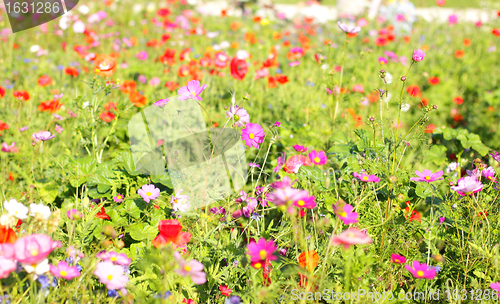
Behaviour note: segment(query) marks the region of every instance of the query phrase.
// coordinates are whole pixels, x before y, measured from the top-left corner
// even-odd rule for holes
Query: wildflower
[[[419,222],[419,223],[421,222],[422,214],[417,211],[413,209],[409,218],[409,223],[410,222],[414,221],[414,220]],[[410,212],[411,206],[410,201],[406,202],[406,206],[408,206],[404,209],[405,211],[406,212]],[[408,218],[406,215],[405,216],[408,220]]]
[[[500,153],[499,153],[496,151],[493,152],[495,153],[490,153],[490,155],[495,161],[500,162]]]
[[[179,265],[179,268],[175,269],[175,272],[182,276],[190,276],[194,283],[200,285],[206,283],[206,274],[204,271],[203,273],[204,265],[196,260],[192,260],[188,262],[181,257],[180,252],[174,252],[174,257],[177,261]]]
[[[455,53],[455,57],[458,59],[462,58],[465,54],[466,53],[462,50],[456,50]]]
[[[0,279],[3,279],[8,277],[12,271],[16,270],[17,266],[17,264],[12,258],[8,258],[5,256],[0,256]]]
[[[76,209],[71,209],[67,211],[67,217],[72,220],[76,220],[82,218],[83,216],[83,214],[79,211]]]
[[[304,190],[299,192],[294,197],[294,201],[293,205],[297,207],[302,208],[312,209],[316,207],[317,205],[315,201],[315,197],[313,196],[309,196],[309,195],[308,191]]]
[[[463,196],[467,195],[471,195],[479,191],[481,191],[484,185],[478,180],[476,176],[465,176],[467,177],[460,178],[457,182],[457,186],[453,186],[452,185],[451,190],[456,191],[459,195]]]
[[[59,278],[63,278],[67,280],[70,280],[76,277],[80,276],[80,272],[78,271],[77,267],[71,266],[69,266],[67,262],[63,261],[60,261],[57,266],[51,265],[50,266],[50,271],[54,276]]]
[[[413,51],[412,58],[414,62],[419,62],[423,60],[426,55],[421,49],[418,49]]]
[[[399,264],[404,264],[406,262],[406,258],[403,256],[396,254],[392,253],[394,254],[391,254],[391,258],[392,262]]]
[[[352,175],[357,178],[361,181],[366,182],[374,182],[376,183],[380,181],[380,177],[379,179],[376,175],[369,175],[365,173],[364,172],[360,173],[353,172]]]
[[[30,99],[30,96],[28,92],[23,90],[17,90],[13,92],[13,96],[18,100],[26,101]]]
[[[232,118],[234,121],[235,126],[239,127],[243,127],[247,124],[250,123],[250,118],[248,113],[244,108],[240,107],[237,105],[232,105],[229,110],[230,111],[226,112],[226,117],[228,118]]]
[[[436,270],[433,268],[424,263],[420,263],[417,261],[413,261],[412,266],[406,265],[405,266],[406,269],[416,278],[433,279],[436,277]]]
[[[59,133],[62,133],[64,130],[65,129],[60,126],[61,125],[56,124],[55,131]]]
[[[497,297],[497,299],[500,295],[500,283],[498,282],[494,283],[492,283],[490,284],[490,288],[491,288],[496,291]]]
[[[136,58],[137,58],[142,61],[145,60],[147,60],[148,56],[148,53],[144,51],[140,51],[137,55],[136,53]]]
[[[298,260],[301,267],[306,269],[310,272],[313,272],[316,267],[318,266],[319,256],[317,252],[313,250],[311,251],[303,252],[299,255]]]
[[[152,200],[154,200],[159,197],[160,191],[160,189],[155,187],[153,184],[148,184],[150,185],[143,185],[137,192],[143,199],[144,201],[148,203]]]
[[[180,95],[177,99],[182,100],[193,99],[198,101],[202,101],[203,99],[199,96],[207,86],[206,84],[202,86],[200,86],[200,82],[197,80],[192,80],[188,82],[188,85],[180,88],[177,93]]]
[[[35,264],[41,261],[47,257],[56,247],[61,247],[61,243],[57,241],[53,241],[50,236],[43,234],[31,234],[33,235],[28,235],[17,240],[14,245],[15,253],[15,259],[22,263],[31,264]]]
[[[131,91],[133,92],[129,93],[129,98],[130,102],[134,104],[136,107],[140,107],[144,106],[147,102],[147,100],[146,96],[142,95],[137,91]]]
[[[388,63],[388,60],[384,57],[379,57],[378,62],[383,65]]]
[[[440,224],[442,224],[445,220],[445,218],[444,217],[440,217],[439,220]]]
[[[240,81],[243,80],[246,75],[248,71],[248,65],[245,60],[237,59],[239,58],[235,57],[231,60],[230,64],[230,68],[231,76],[235,79]]]
[[[109,77],[113,75],[116,70],[116,62],[115,58],[105,54],[101,54],[96,56],[94,60],[95,69],[95,73],[99,76],[104,77]]]
[[[275,205],[279,206],[282,205],[288,205],[293,202],[297,199],[301,197],[308,196],[308,191],[306,190],[302,190],[296,189],[289,187],[282,187],[284,188],[279,188],[274,190],[273,192],[269,193],[269,197]]]
[[[309,149],[304,146],[298,145],[294,145],[293,147],[296,151],[300,153],[305,152]]]
[[[11,229],[11,228],[0,225],[0,244],[5,244],[7,243],[12,244],[16,242],[17,238],[17,236],[14,230]]]
[[[304,165],[305,166],[311,166],[312,164],[310,158],[304,155],[294,155],[294,156],[289,157],[284,166],[284,171],[288,173],[298,173],[300,166]]]
[[[55,135],[52,135],[51,132],[47,131],[40,131],[36,133],[33,133],[32,137],[35,141],[36,142],[42,141],[46,141],[51,139],[55,137]]]
[[[343,245],[347,250],[351,245],[366,244],[372,243],[372,239],[363,231],[361,231],[355,228],[349,228],[341,233],[340,235],[334,236],[330,239],[333,246]]]
[[[440,79],[437,77],[432,77],[428,79],[429,84],[434,85],[436,85],[440,83]]]
[[[359,33],[361,30],[362,29],[358,26],[354,26],[342,23],[339,21],[338,20],[337,24],[339,28],[347,34],[352,34]]]
[[[28,213],[29,209],[23,204],[16,201],[18,200],[12,199],[9,201],[5,201],[4,203],[4,207],[7,211],[9,215],[9,216],[13,216],[21,220],[27,219],[28,217]]]
[[[125,288],[125,287],[129,280],[128,276],[124,274],[124,270],[122,266],[116,265],[108,261],[107,261],[97,263],[96,269],[94,273],[99,279],[100,283],[105,284],[108,290],[113,290]]]
[[[308,155],[309,158],[314,165],[322,165],[327,163],[327,159],[326,155],[324,151],[318,151],[312,150]]]
[[[438,180],[442,180],[443,171],[439,171],[433,174],[430,170],[426,169],[422,171],[422,173],[417,170],[416,169],[415,174],[419,177],[414,177],[410,178],[410,180],[420,182],[433,182]]]
[[[171,201],[173,208],[174,211],[177,211],[184,212],[188,210],[190,206],[189,200],[189,196],[185,195],[180,195],[180,194],[183,190],[184,189],[180,189],[173,197],[172,195]]]
[[[225,296],[229,296],[232,291],[232,290],[225,285],[220,285],[219,288],[221,292],[221,294]]]
[[[260,164],[256,163],[249,163],[249,165],[248,163],[249,167],[254,168],[259,168],[260,166]]]
[[[286,160],[286,157],[285,152],[282,152],[281,156],[278,156],[277,159],[277,165],[273,170],[274,173],[278,173],[282,168],[285,164]]]
[[[359,217],[358,213],[354,212],[353,211],[353,206],[348,204],[343,205],[342,207],[340,203],[337,205],[333,204],[333,209],[337,216],[341,219],[343,223],[347,225],[355,223],[359,222],[358,221],[358,217]]]
[[[43,75],[39,77],[37,82],[40,87],[44,87],[50,85],[52,82],[52,80],[50,76],[46,75]]]
[[[154,105],[158,107],[162,107],[166,105],[170,100],[171,99],[167,98],[165,99],[161,99],[155,102]]]
[[[454,14],[453,14],[449,16],[448,21],[450,25],[452,25],[458,23],[458,17]]]
[[[118,193],[117,195],[113,197],[113,199],[116,203],[120,203],[122,202],[124,197],[123,196],[123,195]]]
[[[102,251],[96,256],[104,261],[109,261],[117,265],[124,266],[129,266],[131,262],[131,259],[127,257],[127,255],[123,253],[117,253],[113,251]]]
[[[482,177],[483,177],[495,183],[497,182],[497,180],[495,176],[495,171],[493,167],[489,166],[488,168],[482,170],[481,173]]]
[[[51,213],[50,209],[49,207],[42,204],[32,204],[34,203],[30,204],[30,216],[36,217],[37,219],[41,219],[46,220],[50,217]]]
[[[166,245],[170,243],[174,244],[174,247],[184,247],[188,243],[191,238],[191,233],[185,232],[181,232],[182,226],[178,220],[161,220],[158,227],[159,231],[159,235],[152,241],[153,246],[157,247],[161,247]]]
[[[254,147],[258,149],[259,148],[259,144],[263,142],[265,134],[264,130],[263,129],[259,124],[249,123],[248,123],[244,129],[242,131],[242,138],[245,142],[245,144],[249,147]]]
[[[234,296],[234,295],[230,297],[225,300],[224,304],[240,304],[241,302],[241,298],[237,296]]]
[[[106,214],[105,209],[104,207],[101,207],[101,211],[96,214],[96,216],[97,218],[109,220],[109,215]]]

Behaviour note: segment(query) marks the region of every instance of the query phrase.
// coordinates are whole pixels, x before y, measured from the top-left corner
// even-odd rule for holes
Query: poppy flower
[[[462,50],[459,50],[455,51],[455,57],[458,59],[462,58],[465,54],[466,53]]]
[[[159,231],[159,235],[152,241],[153,246],[158,247],[156,248],[162,247],[171,243],[176,247],[183,247],[190,241],[191,237],[191,233],[185,232],[181,232],[182,226],[178,220],[169,219],[171,220],[161,220],[158,227]]]
[[[278,85],[278,83],[275,77],[273,76],[268,76],[268,84],[267,84],[269,88],[276,88]]]
[[[173,81],[167,81],[165,85],[165,87],[166,87],[171,91],[176,91],[179,86],[179,84]]]
[[[99,54],[101,55],[97,55],[94,61],[95,68],[95,72],[98,76],[105,77],[109,77],[113,75],[116,70],[116,62],[115,58],[109,55],[105,54]]]
[[[5,243],[9,243],[13,244],[17,240],[17,236],[15,232],[15,231],[10,228],[5,227],[1,225],[0,226],[0,244]]]
[[[136,82],[131,80],[126,80],[120,85],[120,89],[123,93],[128,94],[136,90],[136,86],[137,86]]]
[[[105,209],[106,208],[102,207],[100,213],[99,211],[96,215],[97,218],[109,220],[109,215],[106,214]]]
[[[10,126],[6,123],[0,120],[0,131],[5,130],[10,128]]]
[[[423,131],[426,133],[433,133],[433,132],[437,127],[433,124],[429,124],[429,125],[426,130]]]
[[[51,113],[55,113],[60,109],[63,104],[61,104],[59,100],[48,100],[40,103],[42,104],[38,105],[38,109],[42,112],[48,111]]]
[[[465,38],[463,41],[463,45],[466,47],[469,47],[471,44],[471,40],[469,38]]]
[[[434,85],[436,85],[440,83],[440,79],[437,77],[432,77],[428,79],[429,84]]]
[[[52,82],[52,80],[50,76],[46,75],[43,75],[39,77],[37,82],[40,87],[44,87],[50,85]]]
[[[232,291],[232,290],[225,285],[220,285],[219,287],[222,295],[227,296],[229,296]]]
[[[496,37],[500,37],[500,29],[496,28],[495,27],[492,31],[492,35],[493,33]]]
[[[245,60],[241,60],[234,57],[231,61],[230,65],[231,75],[234,79],[239,80],[243,80],[248,71],[248,65]]]
[[[308,166],[312,166],[312,162],[311,162],[310,158],[304,155],[292,155],[286,162],[284,168],[283,168],[285,172],[290,173],[297,173],[301,165]]]
[[[301,267],[306,269],[310,272],[313,272],[316,267],[318,266],[319,256],[317,252],[313,250],[312,251],[304,252],[301,253],[298,258],[299,264]]]
[[[5,88],[4,88],[0,86],[0,98],[3,98],[4,97],[6,92]]]
[[[72,67],[69,67],[65,68],[65,74],[75,77],[77,77],[79,74],[78,70],[76,69],[78,68]]]
[[[462,97],[458,96],[457,96],[453,98],[453,102],[458,105],[464,104],[463,103],[464,101]]]
[[[133,103],[136,107],[140,107],[144,106],[147,102],[147,100],[146,96],[142,95],[137,91],[132,91],[129,95],[129,99],[131,103]]]
[[[415,210],[412,210],[412,211],[409,218],[407,215],[405,215],[406,219],[410,222],[414,221],[414,220],[420,223],[421,222],[422,214]],[[410,212],[411,205],[409,201],[407,202],[406,203],[407,207],[403,210],[407,212],[407,213]]]
[[[189,60],[189,53],[191,52],[191,48],[187,48],[183,50],[182,50],[180,54],[179,53],[179,57],[180,61]]]
[[[289,81],[287,76],[279,74],[276,74],[275,77],[278,83],[279,82],[280,84],[284,84],[288,82]]]
[[[190,74],[189,67],[186,65],[181,65],[178,70],[178,73],[177,73],[179,77],[185,77],[189,75]]]
[[[420,89],[418,85],[409,85],[406,90],[408,94],[412,96],[413,97],[420,97],[421,95]]]
[[[21,90],[17,90],[13,92],[13,95],[16,99],[26,101],[30,99],[29,93],[27,91]]]

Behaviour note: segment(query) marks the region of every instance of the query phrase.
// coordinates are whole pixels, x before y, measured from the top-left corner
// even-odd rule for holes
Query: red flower
[[[466,53],[462,50],[459,50],[455,51],[455,57],[458,59],[462,58],[465,54]]]
[[[120,89],[121,91],[126,94],[130,94],[131,92],[136,90],[136,86],[137,86],[135,81],[131,80],[126,80],[121,84]]]
[[[496,28],[495,27],[492,31],[492,32],[495,36],[500,37],[500,29]]]
[[[160,8],[156,13],[159,17],[163,18],[167,17],[171,13],[169,9],[167,8]]]
[[[287,76],[279,74],[276,74],[275,77],[277,81],[281,84],[284,84],[288,82],[289,81]]]
[[[162,56],[160,56],[159,60],[164,64],[166,64],[170,66],[174,65],[176,61],[175,60],[175,56],[176,50],[167,48]]]
[[[0,85],[0,98],[3,98],[6,92],[6,90],[2,87]]]
[[[27,91],[21,90],[17,90],[13,92],[13,95],[16,99],[26,101],[30,99],[29,93]]]
[[[405,215],[405,216],[409,221],[410,222],[414,220],[419,222],[419,223],[421,222],[422,214],[415,210],[414,209],[411,213],[410,217],[408,218],[409,217]],[[411,205],[409,201],[407,202],[406,203],[407,207],[404,210],[407,212],[411,211],[410,210]]]
[[[231,75],[234,79],[239,80],[243,80],[248,71],[248,65],[245,60],[241,60],[234,57],[231,61],[230,65]]]
[[[220,285],[220,288],[219,286],[222,295],[227,296],[229,296],[232,291],[233,290],[229,289],[226,285]]]
[[[437,77],[432,77],[428,79],[429,84],[434,85],[436,85],[440,83],[440,79]]]
[[[59,100],[48,100],[40,103],[42,104],[38,105],[38,109],[42,112],[48,111],[51,113],[56,113],[60,108],[63,104],[61,104]]]
[[[75,77],[77,77],[79,74],[78,70],[76,69],[78,68],[72,67],[67,67],[65,70],[65,74]]]
[[[458,105],[464,104],[463,103],[464,101],[462,97],[458,96],[453,98],[453,102],[457,104]]]
[[[132,91],[129,95],[129,99],[131,103],[133,103],[136,107],[140,107],[144,106],[147,102],[147,97],[143,95],[142,95],[137,91]]]
[[[6,123],[0,120],[0,131],[5,130],[10,128],[10,126]]]
[[[272,270],[272,265],[269,259],[265,259],[263,271],[263,278],[267,287],[268,286],[271,284],[271,279],[269,275]]]
[[[179,84],[174,82],[175,81],[167,81],[165,85],[169,90],[174,91],[179,87]]]
[[[420,97],[421,95],[420,89],[418,85],[409,85],[407,88],[407,93],[413,97]]]
[[[106,214],[105,209],[106,208],[102,207],[100,213],[99,211],[96,215],[97,218],[109,220],[109,215]]]
[[[37,82],[40,87],[44,87],[50,85],[52,82],[52,80],[50,76],[46,75],[43,75],[39,77]]]
[[[186,65],[181,65],[178,70],[178,76],[181,77],[185,77],[189,75],[190,74],[189,67]]]
[[[433,133],[433,132],[437,127],[433,124],[429,124],[429,125],[426,130],[423,131],[426,133]]]
[[[268,76],[268,84],[267,84],[269,88],[276,88],[278,85],[278,83],[275,77],[271,76]]]
[[[11,229],[0,225],[0,243],[13,243],[17,240],[17,236],[14,230]]]
[[[185,232],[181,232],[182,226],[178,220],[161,220],[158,227],[159,231],[159,235],[152,241],[153,246],[158,248],[166,245],[170,243],[174,243],[174,247],[184,247],[188,243],[191,238],[191,233]]]
[[[180,61],[184,61],[186,59],[190,60],[189,59],[189,54],[191,51],[191,49],[189,48],[185,48],[187,49],[182,50],[179,56],[180,60]]]

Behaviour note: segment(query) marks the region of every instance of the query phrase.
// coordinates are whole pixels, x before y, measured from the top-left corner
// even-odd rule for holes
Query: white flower
[[[446,170],[446,173],[450,173],[451,172],[456,171],[456,168],[457,170],[459,164],[456,162],[451,162],[448,166]]]
[[[80,20],[77,20],[73,25],[73,31],[76,33],[84,33],[86,28],[84,22]]]
[[[86,15],[90,12],[90,11],[89,7],[85,5],[81,5],[78,10],[81,14]]]
[[[401,109],[403,112],[407,112],[410,108],[410,105],[407,103],[402,103],[401,108]]]
[[[389,92],[387,93],[383,96],[383,100],[386,104],[387,106],[392,97],[392,93]]]
[[[27,273],[34,273],[37,275],[41,275],[46,273],[49,272],[50,268],[49,263],[47,258],[37,264],[27,264],[23,263],[21,264]]]
[[[49,207],[42,204],[32,204],[34,203],[30,204],[30,214],[31,216],[40,217],[45,220],[47,220],[51,215],[51,211]]]
[[[40,46],[38,45],[34,45],[30,47],[30,52],[34,53],[39,51],[40,50]]]
[[[69,28],[70,24],[70,18],[66,15],[64,15],[60,17],[58,25],[59,25],[60,29],[65,30]]]
[[[135,13],[139,13],[141,12],[143,8],[142,4],[134,4],[133,8],[133,12]]]
[[[153,12],[155,9],[155,4],[151,2],[147,4],[146,10],[149,12]]]
[[[241,60],[244,60],[250,57],[250,55],[247,51],[243,50],[238,50],[236,54],[236,57]]]
[[[391,84],[393,80],[393,78],[392,74],[391,74],[388,72],[386,72],[385,75],[385,80],[387,84]]]
[[[171,199],[171,202],[173,206],[173,210],[176,211],[184,212],[188,210],[190,206],[189,200],[189,196],[185,195],[180,195],[180,193],[184,190],[182,189],[175,194]]]
[[[187,0],[187,3],[194,6],[199,2],[196,0]]]
[[[84,109],[89,106],[90,102],[88,101],[87,101],[82,104],[82,108]]]
[[[29,209],[23,204],[16,201],[18,200],[12,199],[9,201],[5,201],[4,203],[4,207],[8,212],[9,215],[17,218],[23,220],[28,218],[28,213]]]
[[[220,47],[223,49],[230,47],[230,43],[227,41],[223,41],[220,43]]]

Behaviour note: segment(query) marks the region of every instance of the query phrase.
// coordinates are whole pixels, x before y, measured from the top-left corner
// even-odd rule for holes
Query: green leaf
[[[152,241],[156,236],[158,233],[158,228],[149,225],[144,223],[137,223],[128,227],[126,230],[134,240],[140,241],[144,240],[148,240],[148,242]]]
[[[443,146],[439,145],[434,145],[428,150],[423,152],[426,160],[431,161],[437,165],[440,165],[447,160],[445,153],[447,150],[447,148]]]
[[[121,209],[123,215],[127,214],[131,216],[136,219],[139,219],[141,214],[141,210],[132,199],[126,199],[123,205],[122,211]]]
[[[430,197],[432,194],[432,193],[429,187],[428,183],[424,182],[418,182],[416,187],[415,192],[419,197],[424,198]]]
[[[122,152],[114,158],[115,165],[116,164],[117,164],[121,166],[126,170],[128,174],[132,175],[134,176],[139,174],[135,172],[135,165],[132,156],[133,155],[129,152]]]
[[[47,203],[53,203],[56,198],[58,194],[58,187],[60,187],[54,183],[56,182],[52,182],[48,183],[37,183],[35,184],[39,191],[39,194],[43,200]]]
[[[298,173],[298,176],[300,180],[320,181],[324,179],[323,174],[323,173],[320,169],[316,167],[304,166],[300,166]]]
[[[127,220],[119,214],[119,212],[115,209],[108,209],[106,212],[109,216],[114,226],[126,226],[127,224]]]

